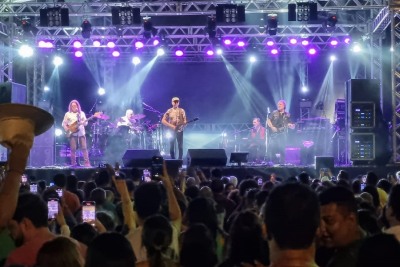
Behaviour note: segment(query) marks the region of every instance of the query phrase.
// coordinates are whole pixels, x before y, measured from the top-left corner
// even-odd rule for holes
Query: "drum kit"
[[[125,151],[127,149],[153,149],[153,136],[158,134],[154,133],[160,128],[160,124],[151,124],[150,121],[141,122],[146,116],[143,114],[137,114],[132,116],[128,122],[121,117],[114,121],[110,121],[110,115],[102,114],[96,122],[91,125],[91,147],[90,151],[91,157],[101,157],[106,154],[107,150],[113,150],[117,147]]]

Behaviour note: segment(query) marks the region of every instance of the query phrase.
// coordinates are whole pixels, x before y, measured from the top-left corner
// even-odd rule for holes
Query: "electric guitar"
[[[200,119],[197,117],[193,119],[186,122],[187,123],[182,123],[175,126],[175,131],[178,132],[182,132],[183,130],[186,126],[188,124],[196,121]]]
[[[289,123],[286,125],[281,127],[277,127],[277,131],[275,132],[274,133],[270,127],[269,128],[269,137],[274,138],[279,137],[279,136],[284,134],[288,132],[288,129],[293,129],[295,128],[295,124],[291,123]]]
[[[82,125],[88,121],[94,118],[100,118],[100,116],[104,113],[102,112],[97,112],[85,120],[78,123],[78,121],[76,121],[66,127],[69,129],[67,129],[66,134],[67,138],[68,138],[73,134],[79,131],[79,126]]]

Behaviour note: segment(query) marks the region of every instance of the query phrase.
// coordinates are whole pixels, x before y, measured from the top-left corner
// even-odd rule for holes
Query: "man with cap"
[[[179,107],[179,97],[172,97],[172,108],[168,109],[164,115],[162,119],[162,124],[168,127],[172,130],[172,136],[170,140],[170,155],[172,159],[175,159],[175,140],[177,141],[178,147],[179,159],[182,159],[183,155],[183,127],[186,125],[187,121],[186,117],[185,110]]]

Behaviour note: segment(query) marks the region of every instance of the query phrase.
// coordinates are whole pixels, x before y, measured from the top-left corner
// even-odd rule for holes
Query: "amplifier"
[[[311,131],[326,130],[331,128],[330,120],[326,118],[322,118],[318,117],[317,118],[313,118],[303,119],[298,123],[299,130],[304,131]]]

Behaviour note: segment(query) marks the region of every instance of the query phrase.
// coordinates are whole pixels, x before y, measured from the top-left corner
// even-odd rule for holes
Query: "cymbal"
[[[142,114],[136,114],[134,115],[130,118],[138,120],[142,119],[146,117],[146,115]]]
[[[97,117],[100,119],[104,120],[108,120],[110,118],[108,115],[104,114],[101,114]]]

